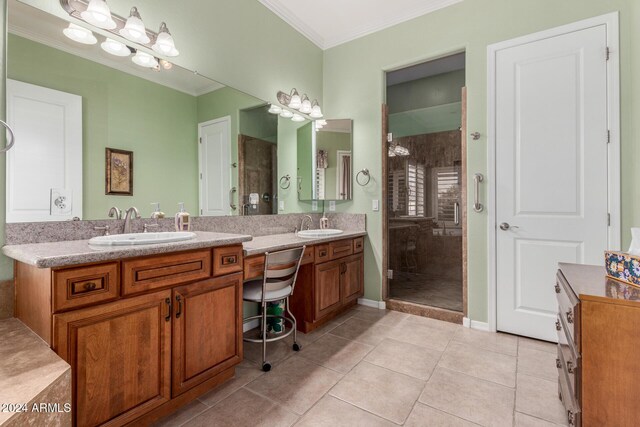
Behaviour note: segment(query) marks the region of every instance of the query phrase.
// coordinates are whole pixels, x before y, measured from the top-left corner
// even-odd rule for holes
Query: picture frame
[[[105,167],[105,195],[118,195],[133,196],[133,152],[131,151],[110,148],[106,148],[105,153],[106,160]]]

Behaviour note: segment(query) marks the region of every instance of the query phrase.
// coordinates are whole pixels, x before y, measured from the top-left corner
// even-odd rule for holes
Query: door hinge
[[[607,144],[610,144],[611,140],[611,131],[609,130],[607,130]]]
[[[611,215],[609,212],[607,215],[607,220],[608,226],[611,226]]]
[[[609,61],[611,56],[611,51],[609,47],[606,47],[606,60]]]
[[[387,136],[387,142],[391,143],[392,141],[393,143],[393,135],[392,133],[388,133]]]

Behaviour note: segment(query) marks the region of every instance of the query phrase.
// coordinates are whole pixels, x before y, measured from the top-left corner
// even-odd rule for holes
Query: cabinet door
[[[317,265],[316,266],[314,287],[315,305],[315,320],[319,320],[327,314],[330,313],[341,306],[341,279],[342,261],[338,260]]]
[[[362,296],[364,291],[363,280],[363,255],[358,255],[346,258],[341,261],[344,263],[342,278],[342,287],[343,303],[346,304],[351,302]]]
[[[171,322],[169,305],[171,293],[167,290],[98,306],[60,314],[54,316],[54,343],[56,352],[72,366],[74,425],[81,427],[105,424],[122,425],[170,400],[171,362],[170,358],[171,344]]]
[[[206,280],[173,289],[173,348],[172,352],[173,372],[172,395],[176,396],[240,362],[242,351],[242,273]]]

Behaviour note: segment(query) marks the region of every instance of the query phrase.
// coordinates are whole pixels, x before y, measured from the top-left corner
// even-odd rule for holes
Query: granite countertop
[[[105,261],[142,256],[205,248],[238,244],[252,240],[252,236],[246,235],[195,231],[196,238],[192,240],[159,244],[133,246],[103,247],[90,246],[87,240],[68,241],[30,244],[3,246],[2,251],[6,256],[21,262],[41,268],[50,268]]]
[[[300,238],[294,233],[283,234],[254,237],[251,241],[243,243],[244,251],[244,256],[249,256],[261,254],[269,252],[288,249],[298,247],[305,245],[313,245],[333,241],[363,236],[367,235],[366,231],[361,230],[355,231],[346,231],[339,235],[330,236],[318,238]]]

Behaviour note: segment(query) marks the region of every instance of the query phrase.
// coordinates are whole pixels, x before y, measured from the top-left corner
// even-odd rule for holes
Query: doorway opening
[[[385,230],[387,270],[387,298],[393,308],[397,302],[415,304],[429,308],[424,313],[430,315],[439,310],[456,316],[444,316],[445,320],[452,319],[460,322],[466,311],[466,293],[464,275],[465,220],[466,182],[465,103],[465,53],[460,53],[387,73],[387,92],[388,130],[384,152],[386,195],[385,199],[386,211]]]

